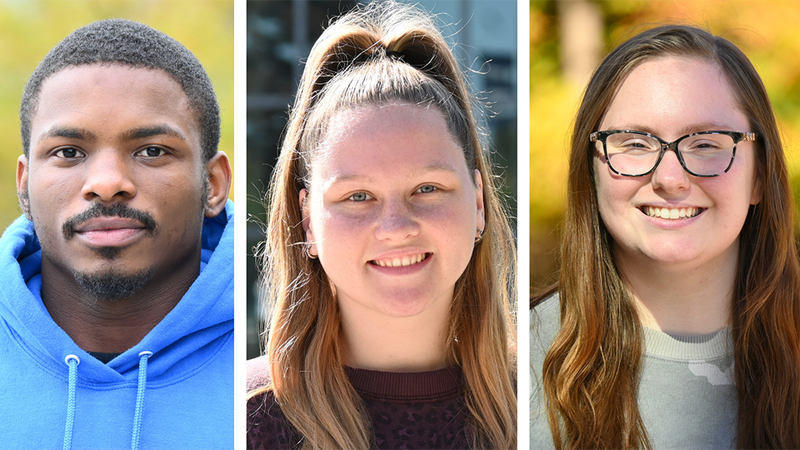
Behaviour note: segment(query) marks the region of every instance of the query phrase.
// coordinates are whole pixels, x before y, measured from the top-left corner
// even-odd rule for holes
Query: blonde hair
[[[393,2],[375,2],[347,13],[326,29],[311,50],[291,113],[280,157],[271,181],[268,199],[269,217],[267,239],[262,252],[268,294],[274,302],[267,344],[271,382],[250,396],[272,390],[286,418],[305,437],[304,448],[367,448],[374,445],[370,423],[362,402],[345,374],[339,312],[333,287],[319,261],[307,258],[298,192],[309,184],[311,158],[324,138],[331,116],[342,110],[399,101],[441,110],[452,134],[461,145],[469,168],[481,171],[486,224],[482,241],[477,244],[466,270],[456,282],[446,349],[452,360],[463,369],[466,388],[465,397],[476,448],[516,448],[515,335],[510,303],[516,290],[515,255],[512,234],[502,207],[473,113],[472,97],[456,60],[431,18],[412,6]]]

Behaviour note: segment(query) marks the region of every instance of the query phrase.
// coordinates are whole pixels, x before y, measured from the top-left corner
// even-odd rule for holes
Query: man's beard
[[[78,285],[87,293],[92,297],[98,300],[115,301],[131,297],[141,291],[147,284],[153,276],[153,269],[146,269],[133,274],[120,274],[113,271],[102,273],[94,273],[90,274],[74,271],[73,274]]]

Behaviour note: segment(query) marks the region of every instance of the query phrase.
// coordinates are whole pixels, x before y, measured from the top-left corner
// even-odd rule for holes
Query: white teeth
[[[675,219],[690,218],[696,216],[701,212],[701,208],[694,207],[686,208],[664,208],[645,206],[641,209],[647,216],[673,220]]]
[[[412,265],[420,262],[425,259],[426,255],[425,253],[411,256],[405,256],[401,258],[396,258],[380,260],[374,260],[373,263],[379,266],[384,267],[403,267]]]

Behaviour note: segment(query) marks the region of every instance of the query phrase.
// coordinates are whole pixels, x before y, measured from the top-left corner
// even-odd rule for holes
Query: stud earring
[[[475,243],[477,243],[481,241],[482,240],[483,230],[479,229],[481,228],[476,228],[476,232]]]

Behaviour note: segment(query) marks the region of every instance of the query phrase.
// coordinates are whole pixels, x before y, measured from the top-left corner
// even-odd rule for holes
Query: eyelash
[[[53,155],[61,159],[70,160],[82,158],[86,156],[84,152],[74,147],[64,147],[54,150]],[[69,157],[63,154],[63,152],[69,150],[73,150],[76,154],[73,156]]]
[[[372,198],[372,196],[371,196],[365,192],[357,192],[348,197],[348,200],[355,202],[359,202],[358,203],[366,201]],[[353,197],[355,197],[359,195],[363,195],[367,198],[365,198],[361,200],[357,200]]]
[[[348,197],[348,201],[358,202],[356,203],[364,202],[373,198],[371,195],[365,192],[356,192]],[[422,194],[428,194],[433,193],[439,190],[439,188],[435,186],[427,184],[429,185],[424,185],[415,190],[415,193]],[[354,197],[359,196],[360,194],[366,197],[359,200]],[[431,190],[424,190],[428,188]]]
[[[168,153],[167,152],[164,148],[157,146],[151,145],[142,148],[134,153],[134,155],[138,155],[143,152],[145,152],[150,149],[154,149],[158,150],[162,153],[160,154],[155,156],[147,155],[140,155],[147,158],[156,158],[162,156],[163,156]]]
[[[57,157],[62,159],[69,160],[83,158],[87,155],[83,152],[75,147],[62,147],[57,149],[52,154]],[[148,158],[156,158],[164,155],[168,153],[164,148],[156,146],[148,146],[134,152],[134,155],[138,155],[143,152],[145,152],[150,149],[155,149],[161,152],[160,154],[155,156],[147,155],[140,155]],[[66,156],[63,152],[71,150],[75,152],[75,156]]]

